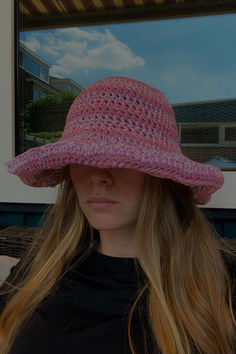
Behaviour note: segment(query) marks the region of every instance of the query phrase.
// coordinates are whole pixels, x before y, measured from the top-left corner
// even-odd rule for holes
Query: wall
[[[0,131],[0,202],[13,202],[44,203],[52,202],[55,200],[56,188],[42,188],[38,189],[29,187],[25,185],[16,177],[6,172],[3,162],[10,160],[14,155],[14,133],[15,135],[14,128],[14,0],[0,0],[0,40],[1,46],[0,79],[0,105],[1,109],[0,114],[0,122],[1,126]]]
[[[0,41],[1,45],[0,86],[0,105],[1,109],[0,114],[0,189],[0,203],[52,203],[55,199],[57,188],[33,188],[25,185],[16,177],[7,173],[3,163],[8,160],[14,157],[14,95],[14,0],[0,0]],[[236,209],[236,172],[224,172],[225,180],[224,187],[213,195],[212,200],[205,206],[211,208],[229,208]]]

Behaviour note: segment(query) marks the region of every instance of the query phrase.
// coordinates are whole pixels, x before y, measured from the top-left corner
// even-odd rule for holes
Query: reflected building
[[[208,163],[226,170],[236,169],[236,98],[232,99],[228,99],[179,104],[172,105],[175,112],[182,152],[188,157],[199,162]]]
[[[20,112],[22,112],[27,104],[39,98],[47,97],[47,95],[58,94],[66,91],[72,93],[76,95],[84,89],[80,85],[70,78],[59,78],[51,76],[50,73],[51,64],[50,64],[38,55],[32,51],[20,41],[19,48],[19,69],[18,76],[20,92],[23,92],[22,96],[20,100]]]

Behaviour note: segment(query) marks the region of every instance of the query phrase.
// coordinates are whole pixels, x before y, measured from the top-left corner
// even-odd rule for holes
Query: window
[[[34,60],[34,59],[29,56],[25,54],[24,55],[24,69],[35,76],[40,77],[40,64]]]
[[[19,33],[19,38],[24,55],[19,51],[18,61],[25,71],[19,77],[19,87],[23,87],[22,97],[18,117],[19,126],[23,127],[23,137],[31,142],[22,144],[25,148],[30,145],[40,146],[46,138],[49,142],[56,141],[62,133],[68,109],[77,94],[91,82],[107,76],[129,76],[158,88],[165,94],[175,111],[182,151],[188,157],[197,161],[209,163],[225,170],[236,170],[236,96],[235,92],[236,74],[235,64],[236,60],[236,48],[232,34],[236,32],[236,14],[226,14],[231,11],[230,4],[216,1],[196,4],[185,1],[171,2],[165,0],[161,3],[135,2],[128,7],[123,6],[124,2],[109,2],[109,12],[103,1],[101,10],[94,0],[80,2],[80,7],[77,1],[63,2],[63,11],[57,16],[60,6],[55,6],[55,1],[48,0],[43,6],[37,6],[37,0],[30,6],[32,0],[19,0],[25,5],[20,7],[21,27]],[[56,111],[52,113],[52,107],[57,107]],[[29,78],[29,72],[36,77]],[[18,146],[16,153],[22,152]],[[197,17],[199,13],[207,16]],[[30,140],[36,135],[38,139]]]
[[[39,90],[35,88],[34,87],[33,96],[33,100],[38,100],[36,99],[40,98],[40,90]]]
[[[236,143],[236,126],[232,126],[230,127],[225,127],[225,141],[228,142],[232,142]]]
[[[48,82],[49,80],[49,69],[46,67],[42,65],[41,64],[40,71],[40,78],[45,81]]]
[[[193,126],[195,127],[182,126],[181,129],[181,143],[184,144],[213,144],[218,144],[219,140],[219,128],[217,127],[203,127]]]
[[[38,88],[34,88],[33,93],[33,99],[34,101],[38,99],[39,98],[43,98],[47,96],[47,94],[39,89]]]

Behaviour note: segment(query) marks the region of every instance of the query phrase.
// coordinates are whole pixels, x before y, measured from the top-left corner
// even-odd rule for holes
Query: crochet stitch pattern
[[[64,131],[60,139],[55,143],[51,143],[28,150],[5,164],[9,172],[18,176],[25,184],[36,187],[55,186],[62,181],[62,172],[66,165],[73,164],[82,164],[104,168],[131,168],[161,178],[168,178],[191,187],[194,192],[194,201],[198,204],[205,204],[210,200],[211,194],[223,186],[224,178],[222,172],[214,166],[193,161],[182,154],[178,137],[178,133],[174,111],[164,95],[158,89],[136,80],[124,77],[110,77],[98,81],[85,88],[75,99],[71,106],[67,115]]]

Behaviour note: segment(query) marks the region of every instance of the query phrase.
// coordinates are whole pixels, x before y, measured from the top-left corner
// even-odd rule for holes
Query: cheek
[[[76,193],[78,199],[81,204],[88,196],[89,194],[89,191],[87,183],[82,183],[84,182],[80,180],[80,181],[74,184],[74,186]]]
[[[130,205],[133,212],[137,212],[140,208],[142,202],[144,191],[144,181],[142,180],[137,181],[137,180],[132,183],[133,184],[126,185],[126,189],[124,192],[124,196],[125,194],[128,205]]]
[[[79,181],[78,182],[78,178],[77,178],[73,180],[72,181],[74,187],[78,202],[79,202],[81,208],[82,206],[83,208],[84,201],[87,200],[88,195],[88,191],[85,185]]]
[[[137,177],[133,179],[128,182],[124,183],[127,194],[129,194],[133,196],[133,199],[139,200],[142,198],[144,190],[144,183],[145,179],[143,175],[137,175]]]
[[[138,212],[140,208],[142,203],[143,195],[140,190],[140,193],[136,194],[133,198],[133,209],[136,213]]]
[[[75,189],[77,193],[81,193],[86,187],[86,186],[88,180],[88,176],[83,172],[80,169],[76,168],[71,168],[70,172],[70,176]]]

